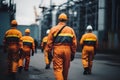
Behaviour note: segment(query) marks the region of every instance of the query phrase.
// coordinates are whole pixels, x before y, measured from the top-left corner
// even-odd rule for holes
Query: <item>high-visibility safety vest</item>
[[[98,40],[96,35],[92,33],[87,33],[83,35],[81,39],[80,44],[86,46],[97,46],[98,44]]]
[[[96,44],[96,39],[88,38],[84,40],[84,45],[93,46],[97,45]]]
[[[47,44],[49,47],[50,48],[46,48],[46,52],[48,49],[48,53],[50,49],[51,50],[52,47],[55,46],[61,46],[59,45],[64,46],[70,46],[71,48],[71,50],[74,54],[76,52],[76,48],[77,44],[76,36],[73,29],[71,27],[67,26],[66,25],[60,33],[59,33],[57,37],[56,36],[59,31],[64,25],[63,23],[58,23],[58,25],[54,27],[52,27],[48,36],[48,40]],[[54,39],[55,37],[55,41]]]
[[[30,36],[23,36],[21,39],[23,43],[23,46],[27,46],[33,49],[34,49],[35,45],[34,43],[34,39]]]
[[[19,30],[15,29],[12,29],[8,30],[5,34],[5,40],[6,44],[15,43],[19,43],[20,41],[21,36],[22,38],[22,34]]]
[[[72,43],[72,41],[73,35],[70,33],[60,33],[57,37],[55,41],[53,42],[58,43]],[[54,38],[56,35],[57,34],[54,34]]]

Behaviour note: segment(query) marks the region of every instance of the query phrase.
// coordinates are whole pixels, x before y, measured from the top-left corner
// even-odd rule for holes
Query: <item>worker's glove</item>
[[[74,53],[71,53],[71,61],[75,60],[74,59],[74,55],[75,57]]]
[[[43,50],[45,49],[41,49],[41,52],[45,51]]]
[[[34,56],[34,51],[32,49],[32,56]]]

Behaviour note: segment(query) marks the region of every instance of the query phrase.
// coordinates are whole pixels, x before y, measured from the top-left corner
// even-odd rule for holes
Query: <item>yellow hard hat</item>
[[[11,23],[12,26],[17,26],[17,21],[16,20],[12,20]]]
[[[67,20],[68,19],[66,14],[65,13],[61,13],[58,18],[60,20]]]
[[[30,29],[26,29],[25,32],[26,33],[30,33]]]

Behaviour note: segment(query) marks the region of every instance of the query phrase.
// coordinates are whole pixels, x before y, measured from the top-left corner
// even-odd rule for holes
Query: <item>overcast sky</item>
[[[16,19],[18,22],[18,24],[23,25],[29,25],[33,23],[35,23],[35,19],[34,8],[32,7],[36,6],[37,12],[39,14],[41,10],[39,9],[41,8],[38,8],[42,1],[42,6],[44,6],[48,7],[50,4],[50,0],[41,0],[43,1],[39,0],[14,0],[16,4]],[[52,0],[52,3],[55,3],[57,5],[61,4],[67,1],[68,0]]]

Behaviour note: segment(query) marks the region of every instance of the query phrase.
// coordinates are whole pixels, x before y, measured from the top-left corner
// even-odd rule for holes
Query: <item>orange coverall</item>
[[[20,39],[22,37],[22,33],[18,30],[15,28],[11,28],[10,30],[6,31],[4,38],[4,44],[6,45],[8,54],[8,71],[11,72],[16,73],[17,71],[17,70],[19,63],[19,57],[20,59],[19,52],[20,48],[22,48],[22,43]]]
[[[64,27],[64,28],[61,32],[57,37],[55,41],[54,42],[54,38],[59,30],[66,24],[62,22],[59,22],[58,25],[52,28],[51,29],[49,34],[48,37],[47,47],[45,49],[46,52],[51,52],[52,48],[53,50],[53,66],[55,78],[57,80],[68,80],[67,77],[68,77],[68,73],[70,65],[71,58],[71,54],[75,55],[77,44],[76,36],[73,30],[73,29],[68,26]]]
[[[48,40],[48,36],[45,36],[42,41],[41,45],[42,49],[45,50],[46,45]],[[45,61],[46,64],[50,64],[52,60],[49,60],[48,57],[48,53],[47,53],[44,51],[44,55]]]
[[[31,36],[23,36],[21,39],[23,43],[23,54],[22,59],[26,58],[25,59],[25,65],[24,69],[27,70],[28,70],[30,61],[31,52],[33,51],[34,52],[35,51],[35,47],[34,40]],[[23,66],[23,60],[21,60],[21,65],[19,66]]]
[[[98,46],[98,40],[95,34],[91,33],[87,33],[83,35],[80,41],[80,45],[83,46],[82,53],[82,62],[84,69],[87,68],[90,70],[91,73],[92,63],[93,65],[94,52],[95,50]]]

